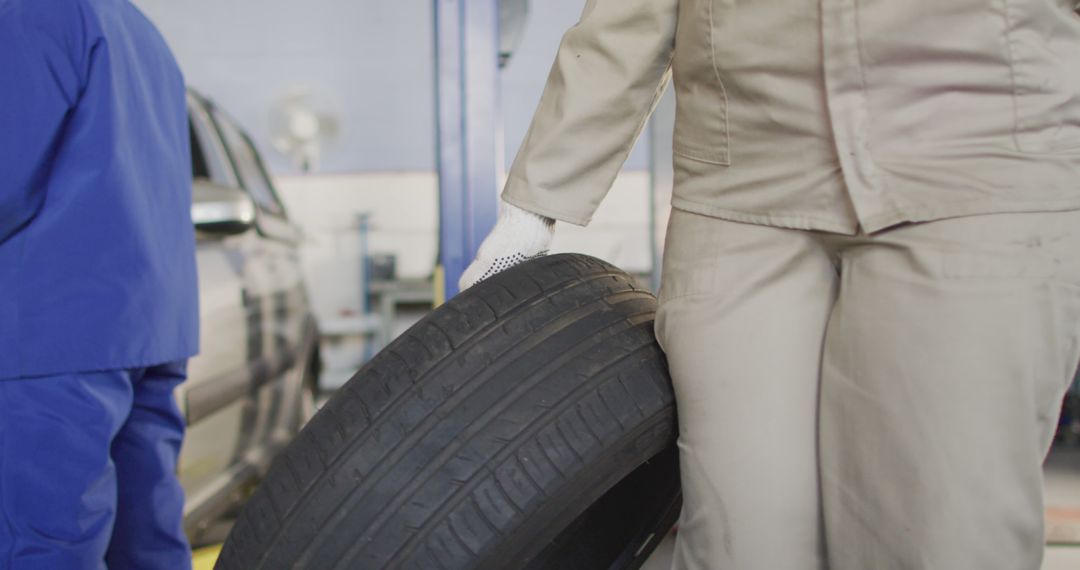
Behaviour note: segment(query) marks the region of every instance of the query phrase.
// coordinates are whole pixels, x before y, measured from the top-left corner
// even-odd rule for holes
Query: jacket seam
[[[685,158],[700,162],[722,166],[731,166],[730,161],[730,155],[726,158],[720,158],[708,156],[704,153],[700,153],[689,149],[684,145],[676,142],[673,146],[673,153]]]
[[[978,204],[964,203],[941,207],[916,206],[908,207],[894,207],[859,221],[862,226],[886,225],[868,232],[875,233],[886,230],[896,224],[907,222],[918,223],[973,216],[1031,212],[1080,210],[1080,196],[1056,200],[1009,201],[981,208]],[[842,228],[844,223],[803,213],[777,214],[763,213],[758,211],[728,209],[676,197],[671,205],[675,209],[694,214],[745,223],[770,226],[782,224],[820,224],[820,227],[806,229],[847,235],[853,233]],[[1015,207],[1024,208],[1019,211]]]
[[[870,138],[871,123],[873,115],[870,103],[862,30],[858,2],[856,1],[853,8],[853,15],[855,30],[855,43],[858,60],[861,98],[860,103],[862,107],[865,122],[863,126],[865,141],[854,141],[862,146],[867,154],[872,168],[870,175],[873,184],[879,188],[882,199],[888,203],[893,209],[900,208],[887,188],[885,179],[881,174],[875,154],[869,142]],[[855,199],[850,191],[846,193],[851,205],[855,208]]]
[[[1049,211],[1069,211],[1071,205],[1080,210],[1080,196],[1057,200],[1013,200],[1006,202],[1001,206],[978,207],[978,203],[956,203],[960,207],[946,206],[933,207],[920,205],[907,208],[894,208],[869,217],[863,224],[872,226],[881,223],[886,223],[884,227],[868,232],[875,233],[886,230],[896,224],[907,222],[919,223],[966,217],[987,215],[1042,212],[1044,208],[1066,208],[1062,210],[1044,210]],[[1020,210],[1004,207],[1004,204],[1019,206],[1026,209]]]
[[[591,216],[584,216],[559,209],[542,206],[530,200],[515,196],[513,192],[508,190],[502,194],[501,199],[513,205],[532,212],[566,222],[581,226],[587,226],[591,220]],[[524,188],[532,188],[529,184],[524,183]]]
[[[742,209],[737,210],[714,206],[680,197],[673,198],[672,208],[694,214],[758,225],[770,225],[762,222],[749,221],[750,217],[767,219],[774,223],[786,221],[790,223],[801,222],[817,223],[829,227],[826,231],[847,234],[851,232],[842,229],[843,223],[836,220],[798,212],[794,213],[779,214]],[[708,210],[713,214],[708,214],[690,209],[686,206],[681,206],[679,204],[695,205]]]
[[[1012,5],[1011,0],[1001,0],[1003,23],[1004,23],[1003,40],[1007,57],[1009,74],[1011,86],[1010,97],[1012,104],[1012,132],[1013,144],[1018,151],[1025,152],[1020,140],[1020,129],[1021,125],[1018,92],[1019,87],[1016,69],[1016,55],[1014,47],[1012,30],[1014,23],[1011,15]]]
[[[624,156],[628,156],[656,107],[660,98],[670,82],[670,78],[665,78],[671,67],[674,57],[674,48],[672,48],[663,69],[660,80],[654,88],[649,107],[647,107],[641,116],[635,129],[635,133],[628,143],[624,144],[620,149]]]
[[[730,115],[729,111],[730,103],[720,71],[716,55],[716,42],[715,4],[714,0],[709,0],[708,4],[709,49],[710,60],[716,81],[720,91],[722,107],[723,139],[724,147],[718,158],[713,159],[715,163],[730,166],[731,160],[732,135],[730,125]],[[683,153],[691,159],[696,157]]]
[[[126,361],[116,365],[104,364],[99,366],[63,367],[56,369],[45,369],[35,372],[26,373],[25,369],[16,371],[15,376],[7,376],[0,372],[0,382],[15,380],[28,380],[43,379],[60,375],[104,372],[116,370],[128,370],[149,368],[187,360],[199,354],[197,349],[179,352],[188,354],[186,356],[174,357],[159,357]]]
[[[684,199],[678,199],[682,202],[698,205],[718,211],[731,212],[729,213],[763,217],[776,218],[803,219],[809,221],[832,224],[836,221],[820,217],[799,213],[785,214],[779,215],[772,213],[758,211],[746,209],[733,210]]]

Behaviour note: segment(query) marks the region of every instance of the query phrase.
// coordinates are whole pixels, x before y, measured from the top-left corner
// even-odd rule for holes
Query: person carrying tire
[[[509,174],[499,221],[460,283],[464,289],[502,265],[547,251],[556,220],[585,226],[608,190],[672,72],[677,101],[674,147],[675,190],[655,332],[668,356],[678,404],[683,505],[673,567],[678,570],[1038,569],[1044,552],[1041,465],[1052,438],[1062,396],[1080,361],[1080,124],[1080,25],[1073,0],[935,0],[885,1],[587,0],[582,18],[565,36],[528,134]]]
[[[0,568],[7,570],[190,569],[191,554],[182,529],[183,494],[175,474],[184,425],[172,392],[186,377],[186,359],[197,351],[197,294],[194,233],[191,218],[191,163],[184,80],[171,53],[154,26],[127,0],[0,0],[0,275]]]

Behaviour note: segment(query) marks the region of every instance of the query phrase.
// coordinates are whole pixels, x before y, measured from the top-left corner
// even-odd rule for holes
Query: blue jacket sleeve
[[[91,67],[92,50],[89,44],[82,13],[75,2],[59,0],[0,0],[0,76],[4,85],[0,90],[0,244],[8,239],[33,218],[43,203],[53,160],[60,145],[70,112],[77,104]]]

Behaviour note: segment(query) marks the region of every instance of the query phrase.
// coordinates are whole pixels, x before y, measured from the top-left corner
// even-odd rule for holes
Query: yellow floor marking
[[[442,265],[437,265],[434,272],[433,284],[434,286],[434,295],[433,306],[437,308],[444,304],[446,300],[445,275],[445,271]]]
[[[193,554],[193,570],[212,570],[222,549],[222,545],[217,545],[196,550]]]

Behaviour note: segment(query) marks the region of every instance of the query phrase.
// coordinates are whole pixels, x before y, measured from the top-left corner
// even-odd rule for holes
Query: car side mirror
[[[243,233],[252,228],[255,222],[255,205],[251,198],[242,190],[216,184],[204,178],[195,178],[193,185],[193,200],[191,214],[194,225],[200,231],[221,235],[234,235]]]

